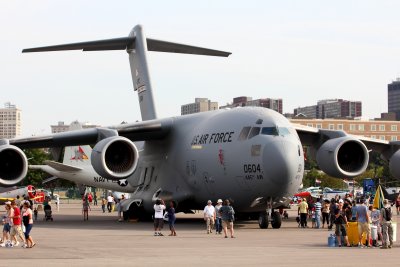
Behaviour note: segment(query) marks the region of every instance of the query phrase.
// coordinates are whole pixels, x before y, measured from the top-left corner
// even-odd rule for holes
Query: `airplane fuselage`
[[[173,118],[173,129],[167,138],[161,141],[147,141],[140,155],[138,166],[133,176],[128,179],[131,185],[138,187],[133,197],[142,199],[145,210],[151,212],[154,198],[160,197],[166,200],[173,200],[189,209],[203,208],[208,199],[229,198],[237,211],[246,212],[252,212],[265,210],[270,200],[276,204],[284,197],[293,195],[299,187],[302,181],[304,166],[303,150],[298,136],[288,120],[280,114],[270,109],[253,107],[246,107],[200,113]]]

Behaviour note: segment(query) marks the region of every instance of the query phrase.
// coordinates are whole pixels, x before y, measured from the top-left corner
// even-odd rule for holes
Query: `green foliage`
[[[26,149],[24,151],[30,165],[42,165],[45,160],[49,160],[50,159],[50,155],[43,149]],[[32,170],[28,169],[28,173],[26,178],[21,182],[21,185],[28,185],[30,184],[36,186],[40,186],[42,183],[43,179],[45,179],[49,177],[49,175],[39,170]]]

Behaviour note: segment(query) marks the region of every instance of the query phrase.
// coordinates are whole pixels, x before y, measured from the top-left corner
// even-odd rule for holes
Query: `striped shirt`
[[[315,205],[315,213],[319,213],[320,215],[321,211],[321,208],[322,206],[320,202],[316,202]]]

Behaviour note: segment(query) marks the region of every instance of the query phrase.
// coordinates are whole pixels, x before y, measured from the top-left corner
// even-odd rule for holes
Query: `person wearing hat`
[[[390,205],[388,200],[386,199],[385,198],[383,202],[384,206],[380,212],[380,222],[382,226],[382,233],[383,239],[381,248],[383,249],[392,248],[393,244],[393,226],[391,220],[392,222],[392,213]],[[389,240],[389,245],[388,243]]]
[[[10,232],[11,228],[10,221],[10,215],[11,215],[13,211],[11,206],[11,202],[10,201],[6,201],[5,204],[6,213],[2,220],[3,224],[3,236],[2,240],[0,244],[1,247],[5,247],[8,241],[9,243],[10,241]]]
[[[303,198],[302,202],[299,204],[298,209],[298,214],[300,217],[300,223],[302,228],[306,228],[307,226],[307,222],[308,206],[306,198]]]
[[[222,218],[220,212],[219,213],[221,206],[222,208],[222,199],[218,199],[217,201],[217,205],[215,207],[215,219],[216,217],[215,224],[216,234],[221,234],[222,230]]]
[[[212,201],[210,200],[208,200],[203,212],[204,214],[204,219],[206,223],[207,233],[207,234],[212,233],[212,229],[214,225],[215,219],[215,209],[213,205],[212,207]]]

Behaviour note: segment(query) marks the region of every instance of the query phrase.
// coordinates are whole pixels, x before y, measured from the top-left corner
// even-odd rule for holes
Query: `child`
[[[38,213],[37,207],[35,207],[34,210],[34,220],[37,221]]]

